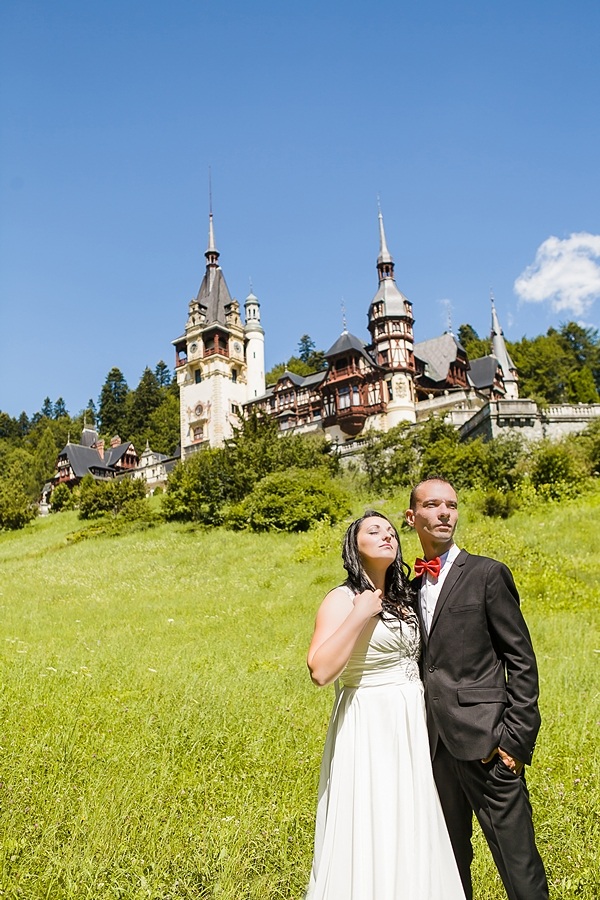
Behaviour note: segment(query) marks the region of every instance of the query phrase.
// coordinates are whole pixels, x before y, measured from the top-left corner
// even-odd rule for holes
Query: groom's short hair
[[[449,480],[442,476],[439,476],[434,474],[423,479],[412,488],[409,501],[409,508],[414,511],[416,504],[416,494],[420,487],[430,482],[435,481],[441,482],[448,485],[457,493],[455,487]]]

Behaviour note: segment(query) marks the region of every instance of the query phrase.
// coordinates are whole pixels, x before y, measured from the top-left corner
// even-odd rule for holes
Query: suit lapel
[[[463,572],[463,568],[468,558],[468,552],[462,549],[454,561],[445,579],[438,599],[436,605],[430,628],[430,635],[437,621],[449,595],[460,578]]]

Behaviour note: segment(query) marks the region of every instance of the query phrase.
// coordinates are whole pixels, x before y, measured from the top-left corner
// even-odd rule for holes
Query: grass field
[[[254,900],[299,900],[307,880],[311,859],[318,767],[332,700],[332,689],[318,690],[310,684],[304,660],[316,608],[327,589],[340,581],[339,529],[304,535],[254,535],[163,524],[148,531],[72,542],[66,536],[82,527],[74,513],[62,513],[15,533],[0,534],[0,674],[2,686],[0,720],[0,897],[31,900],[128,898]],[[482,520],[466,506],[457,538],[460,545],[504,559],[514,570],[540,661],[543,724],[534,762],[528,774],[540,847],[548,869],[554,898],[596,899],[600,894],[599,686],[600,495],[518,513],[506,522]],[[501,900],[504,894],[484,844],[478,835],[475,870],[477,900]],[[398,522],[405,500],[400,496],[381,505]],[[411,563],[417,550],[413,534],[405,534],[402,547]]]

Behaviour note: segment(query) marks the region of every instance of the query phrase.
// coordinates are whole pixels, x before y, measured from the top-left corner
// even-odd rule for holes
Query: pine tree
[[[130,397],[127,420],[129,435],[139,435],[149,432],[150,416],[160,406],[162,397],[157,377],[150,368],[146,367],[137,387]]]
[[[125,433],[126,417],[126,403],[129,392],[126,380],[119,368],[113,367],[108,374],[99,398],[99,416],[102,432],[107,436]]]
[[[166,363],[162,360],[160,360],[155,367],[154,373],[160,387],[168,387],[171,383],[172,378],[170,370]]]
[[[24,410],[20,415],[18,420],[19,432],[19,436],[23,437],[29,433],[30,427],[30,422],[28,416]]]
[[[84,417],[87,425],[95,425],[97,421],[98,416],[96,404],[92,398],[90,398],[84,411]]]
[[[56,401],[53,407],[53,418],[58,419],[68,415],[65,403],[62,397],[59,397]]]
[[[41,490],[45,482],[49,480],[53,475],[56,469],[57,454],[57,448],[51,427],[47,427],[44,431],[35,450],[34,459],[34,474],[38,490]]]
[[[180,442],[180,419],[179,398],[168,392],[160,404],[152,413],[149,422],[149,432],[147,436],[152,450],[172,456]],[[141,451],[143,447],[136,448]]]

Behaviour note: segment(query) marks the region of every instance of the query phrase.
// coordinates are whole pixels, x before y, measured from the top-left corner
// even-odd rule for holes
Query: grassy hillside
[[[333,692],[312,687],[303,662],[316,608],[326,590],[341,580],[338,529],[303,535],[251,535],[165,524],[146,532],[72,542],[66,536],[82,527],[73,513],[63,513],[29,526],[24,532],[0,534],[0,674],[2,686],[0,724],[0,898],[103,900],[110,898],[261,900],[301,898],[310,866],[318,768]],[[483,521],[466,506],[457,541],[472,550],[498,556],[514,568],[541,668],[543,727],[529,778],[540,844],[556,898],[595,898],[600,893],[598,751],[600,715],[597,669],[600,659],[598,631],[600,496],[517,514],[507,522]],[[479,838],[475,875],[477,900],[500,900],[504,895],[484,845]],[[381,505],[398,522],[406,498],[399,497]],[[417,547],[413,534],[405,534],[402,547],[411,563]]]

